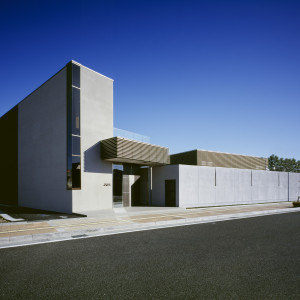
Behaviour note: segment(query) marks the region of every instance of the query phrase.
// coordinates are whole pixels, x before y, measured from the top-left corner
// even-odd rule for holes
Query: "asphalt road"
[[[0,299],[6,299],[118,299],[286,299],[300,299],[300,213],[285,214],[179,227],[60,242],[6,249],[0,249]]]

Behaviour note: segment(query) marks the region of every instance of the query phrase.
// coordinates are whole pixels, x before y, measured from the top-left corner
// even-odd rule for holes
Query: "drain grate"
[[[89,235],[83,234],[81,235],[75,235],[71,237],[74,238],[78,238],[82,237],[86,237]]]

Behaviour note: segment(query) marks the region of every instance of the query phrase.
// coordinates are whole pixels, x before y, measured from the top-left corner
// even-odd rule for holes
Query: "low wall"
[[[300,195],[300,173],[274,172],[259,170],[255,170],[213,167],[182,165],[159,167],[153,173],[153,191],[154,198],[153,205],[164,205],[164,180],[171,179],[176,179],[177,191],[177,206],[182,207],[194,207],[226,205],[273,202],[290,201],[296,201]],[[155,180],[154,176],[158,176]]]

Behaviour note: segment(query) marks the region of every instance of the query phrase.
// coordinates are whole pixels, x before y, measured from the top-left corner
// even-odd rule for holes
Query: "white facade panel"
[[[93,210],[108,209],[112,208],[112,163],[101,160],[100,153],[100,140],[113,137],[113,81],[110,79],[82,66],[81,67],[81,83],[80,95],[81,97],[81,185],[81,190],[72,190],[73,200],[73,212],[81,212]]]
[[[289,179],[288,177],[289,185],[289,195],[290,201],[297,201],[300,196],[300,173],[289,173]]]
[[[233,172],[234,180],[234,204],[244,204],[251,203],[252,194],[251,179],[252,174],[252,170],[244,169],[236,169],[236,172]]]
[[[197,166],[191,166],[179,165],[179,192],[180,206],[187,206],[192,207],[196,205],[199,201],[199,191],[198,184],[199,180],[198,175],[198,170]]]
[[[203,203],[203,206],[214,204],[216,200],[215,179],[215,168],[205,167],[201,168],[197,167],[198,171],[198,199],[199,203]]]

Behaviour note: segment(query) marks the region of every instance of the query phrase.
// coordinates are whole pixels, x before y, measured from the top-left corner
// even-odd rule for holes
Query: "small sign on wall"
[[[104,183],[103,186],[111,186],[111,184],[109,183]]]

